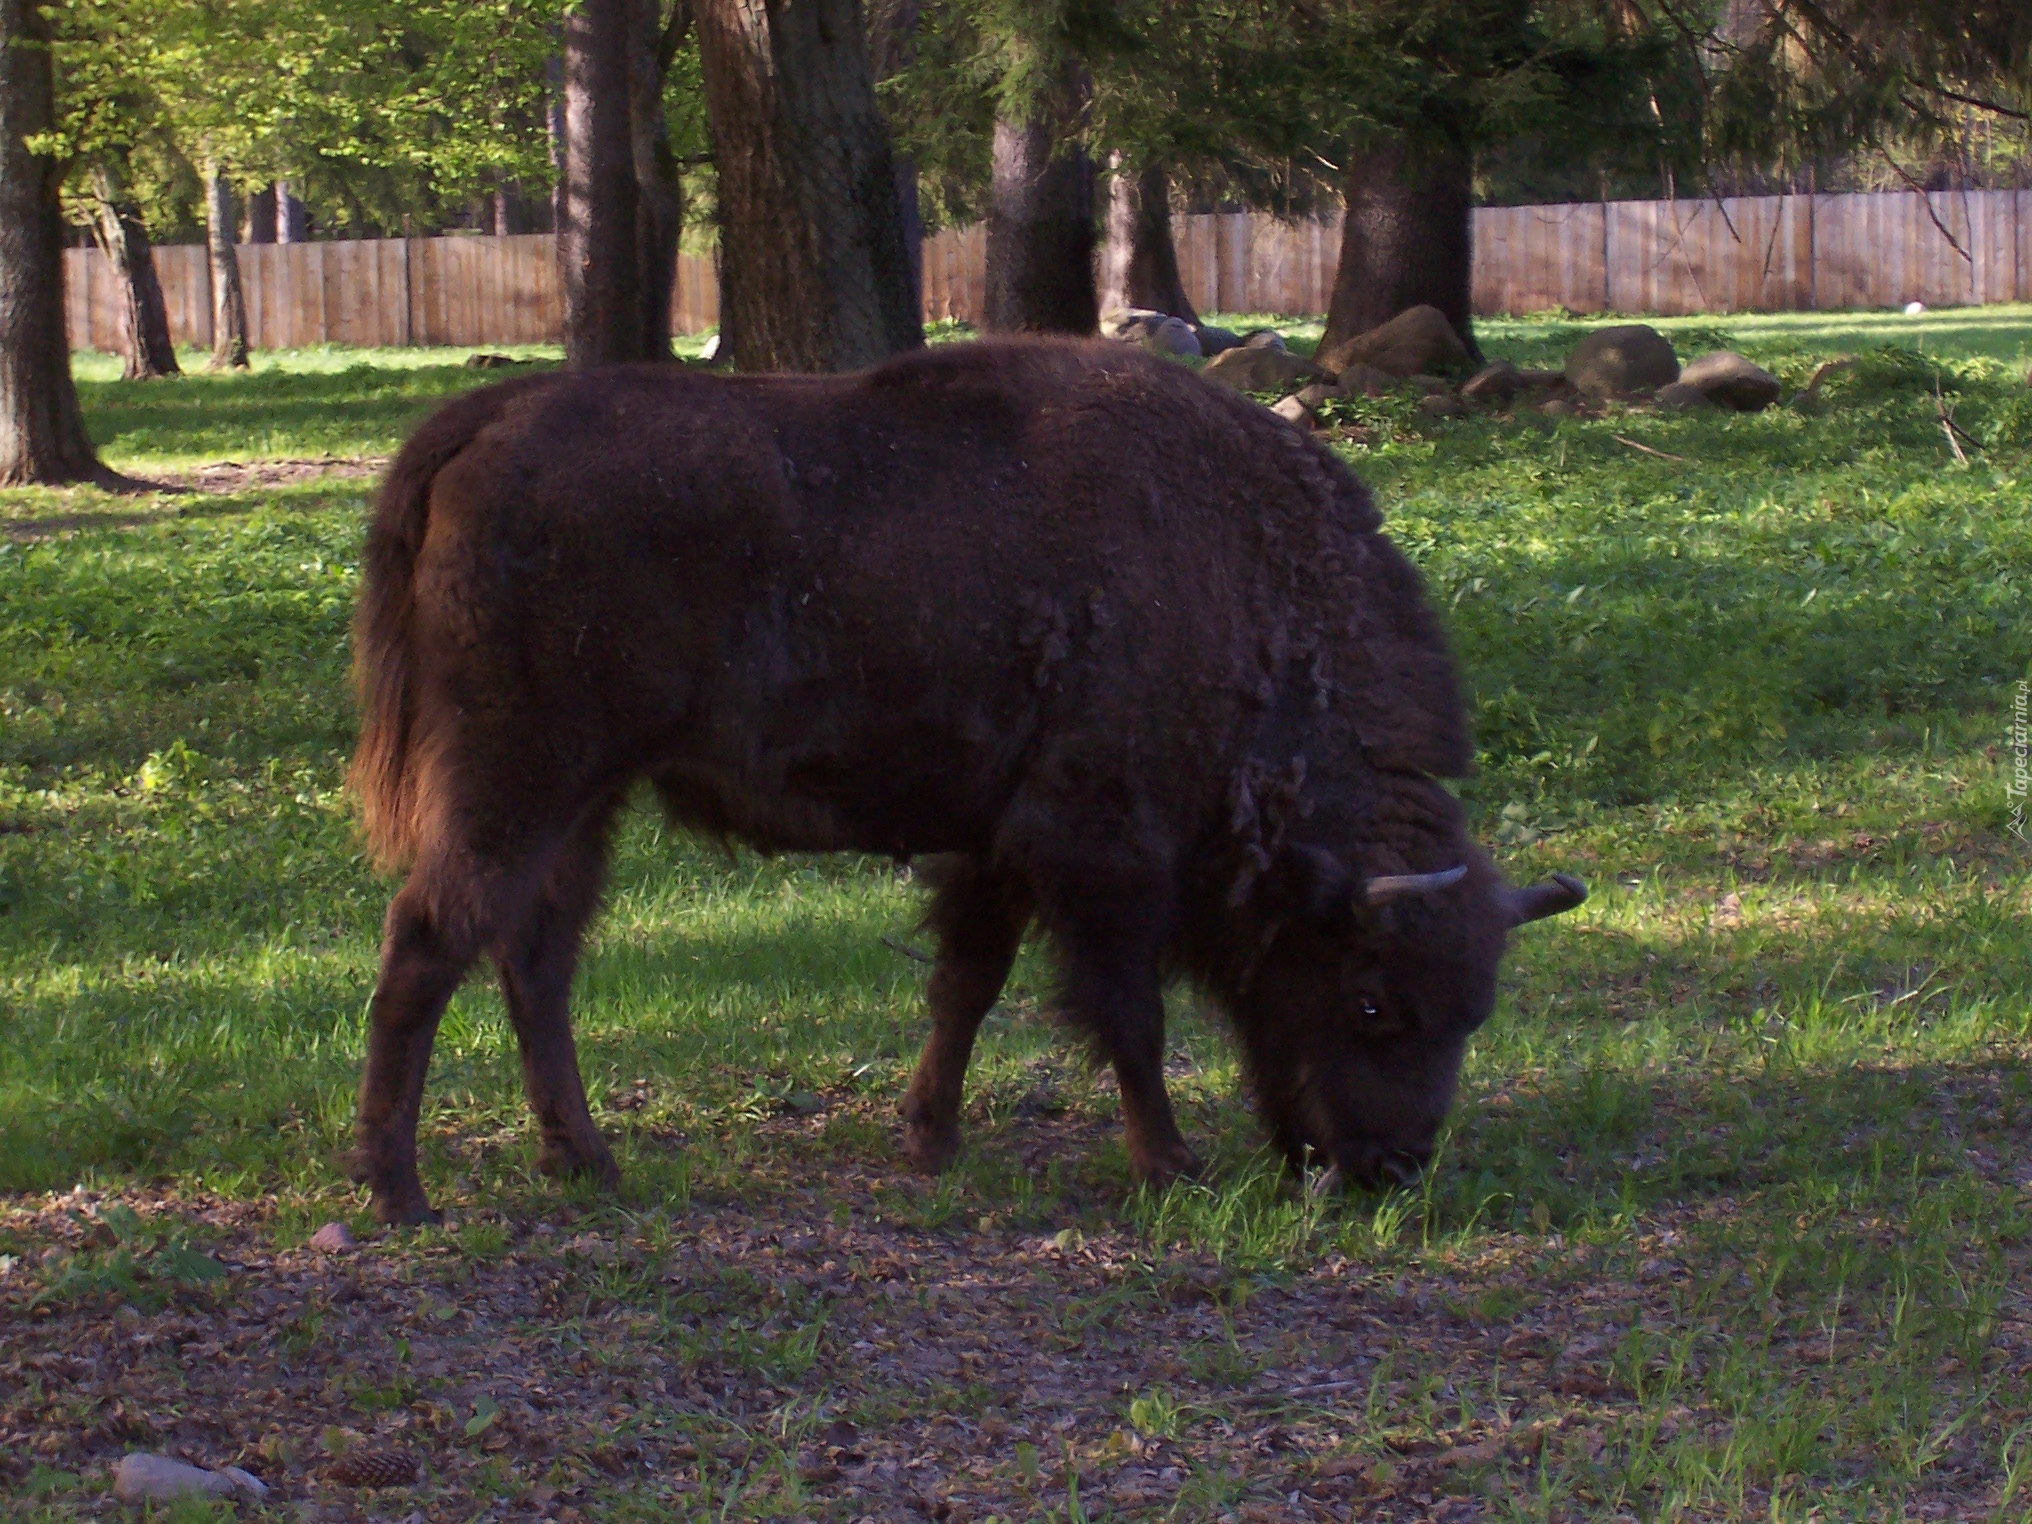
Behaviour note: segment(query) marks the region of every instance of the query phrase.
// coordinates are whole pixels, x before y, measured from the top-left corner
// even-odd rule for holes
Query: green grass
[[[747,1212],[934,1235],[1068,1233],[1128,1244],[1125,1278],[1060,1314],[1105,1329],[1166,1315],[1203,1265],[1215,1307],[1096,1416],[1019,1444],[994,1483],[1035,1514],[1204,1517],[1256,1505],[1238,1383],[1309,1357],[1261,1308],[1353,1275],[1402,1340],[1369,1380],[1286,1417],[1303,1444],[1360,1458],[1373,1509],[1419,1508],[1409,1482],[1501,1518],[2022,1516],[2032,1420],[2032,917],[2027,844],[2011,830],[2009,704],[2032,673],[2032,310],[1668,321],[1684,352],[1728,342],[1797,386],[1828,353],[1862,353],[1825,411],[1416,424],[1403,397],[1349,408],[1369,444],[1345,444],[1448,617],[1475,705],[1480,766],[1463,790],[1484,837],[1518,876],[1567,867],[1594,886],[1582,911],[1519,935],[1438,1166],[1417,1193],[1322,1204],[1291,1193],[1263,1160],[1219,1026],[1179,994],[1174,1089],[1214,1173],[1157,1199],[1129,1192],[1112,1106],[1042,1014],[1046,972],[1026,955],[974,1068],[973,1150],[936,1189],[897,1180],[889,1114],[920,1031],[921,969],[882,942],[909,940],[917,900],[896,868],[842,859],[728,857],[670,836],[644,811],[622,833],[610,904],[577,990],[584,1071],[631,1177],[621,1213],[532,1178],[512,1041],[488,986],[460,995],[441,1035],[427,1102],[425,1182],[469,1227],[415,1240],[416,1267],[476,1277],[529,1222],[562,1213],[644,1246],[577,1275],[542,1338],[618,1307],[693,1366],[716,1361],[790,1395],[773,1437],[733,1453],[694,1407],[643,1408],[695,1452],[684,1487],[625,1471],[580,1496],[591,1517],[824,1512],[794,1459],[841,1359],[817,1304],[704,1288],[676,1301],[629,1265]],[[338,784],[352,731],[344,663],[367,478],[312,477],[218,496],[123,499],[88,491],[0,493],[0,1179],[25,1215],[1,1233],[1,1290],[74,1312],[175,1305],[201,1243],[165,1233],[42,1261],[41,1194],[87,1185],[154,1200],[247,1202],[276,1250],[359,1205],[325,1162],[346,1137],[384,885],[360,864]],[[429,401],[486,378],[438,352],[266,356],[253,374],[126,386],[81,360],[91,424],[115,465],[142,473],[212,461],[385,456]],[[1499,1336],[1586,1313],[1603,1391],[1562,1387]],[[1236,1464],[1186,1466],[1160,1506],[1107,1500],[1139,1437]],[[1537,1414],[1548,1426],[1531,1448],[1429,1473],[1391,1447],[1517,1428]],[[857,1390],[864,1433],[990,1397],[909,1385]],[[1544,364],[1581,325],[1548,319],[1483,324],[1489,353]],[[57,1469],[0,1471],[48,1517],[71,1517]],[[457,1497],[522,1496],[511,1454],[475,1469]],[[1954,460],[1934,388],[1981,446]],[[1037,1125],[1073,1140],[1043,1163],[1023,1151]],[[428,1407],[392,1385],[355,1405]]]

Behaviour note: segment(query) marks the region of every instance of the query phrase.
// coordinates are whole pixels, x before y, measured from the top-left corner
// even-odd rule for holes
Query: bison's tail
[[[534,377],[462,396],[438,411],[411,436],[384,478],[366,537],[360,594],[354,624],[354,685],[362,716],[361,731],[346,782],[357,803],[367,850],[377,868],[397,871],[416,857],[420,833],[417,805],[416,665],[413,586],[415,565],[427,531],[431,491],[436,476],[523,391],[550,379]]]

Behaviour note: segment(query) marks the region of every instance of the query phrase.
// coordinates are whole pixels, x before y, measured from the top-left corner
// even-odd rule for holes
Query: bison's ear
[[[1586,900],[1588,891],[1584,883],[1574,875],[1556,872],[1551,878],[1522,889],[1509,890],[1511,923],[1519,925],[1573,909]]]

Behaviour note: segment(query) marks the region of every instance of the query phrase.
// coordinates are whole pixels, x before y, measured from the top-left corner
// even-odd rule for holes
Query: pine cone
[[[383,1487],[407,1485],[416,1481],[418,1474],[417,1462],[410,1456],[396,1452],[367,1450],[350,1453],[336,1459],[327,1470],[328,1477],[337,1484],[350,1487]]]

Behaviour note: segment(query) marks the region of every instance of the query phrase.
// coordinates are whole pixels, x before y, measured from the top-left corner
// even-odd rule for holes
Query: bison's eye
[[[1373,999],[1365,995],[1358,998],[1357,1004],[1360,1014],[1365,1018],[1375,1018],[1378,1014],[1378,1008]]]

